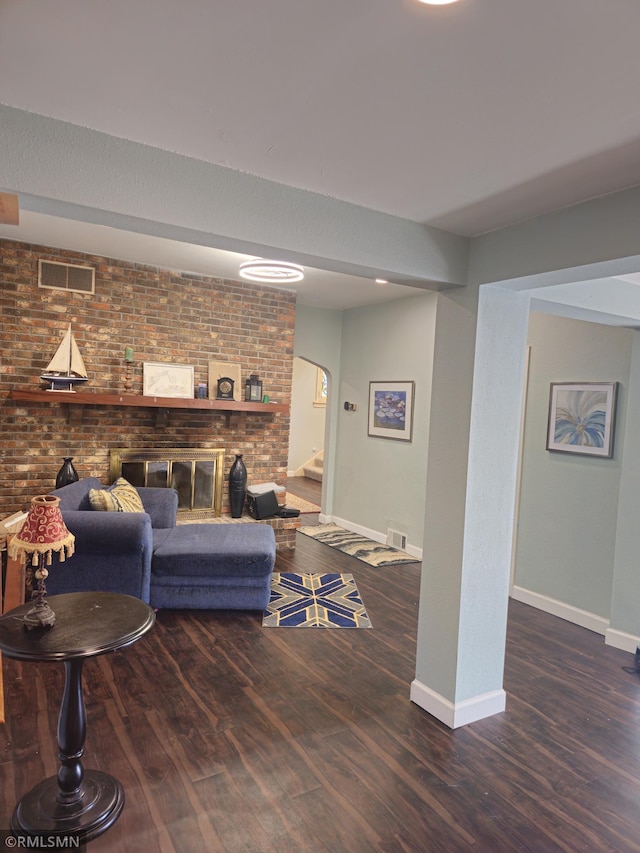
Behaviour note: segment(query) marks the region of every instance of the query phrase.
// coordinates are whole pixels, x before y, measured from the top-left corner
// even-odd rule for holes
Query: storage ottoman
[[[264,610],[270,598],[271,577],[275,562],[275,536],[271,525],[244,523],[181,524],[171,529],[156,531],[151,569],[150,604],[157,608]]]

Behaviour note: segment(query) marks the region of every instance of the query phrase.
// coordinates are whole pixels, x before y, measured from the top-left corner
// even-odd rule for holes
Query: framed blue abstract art
[[[381,382],[370,381],[369,386],[369,402],[368,435],[406,441],[412,441],[412,429],[414,386],[414,381],[395,381]]]
[[[550,401],[546,450],[611,458],[613,454],[613,445],[615,410],[618,382],[583,382],[581,383],[552,383],[550,389]]]

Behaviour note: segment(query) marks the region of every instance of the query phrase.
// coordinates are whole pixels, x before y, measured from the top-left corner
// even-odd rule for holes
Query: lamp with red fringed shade
[[[32,582],[32,599],[33,605],[23,618],[26,629],[42,627],[52,627],[55,622],[55,614],[46,600],[45,580],[48,575],[48,568],[52,563],[52,552],[58,552],[60,562],[73,555],[74,551],[75,536],[68,531],[59,508],[60,499],[52,495],[40,495],[32,498],[28,515],[21,529],[11,540],[8,551],[11,558],[20,560],[24,565],[27,555],[31,556],[29,576]],[[37,583],[33,588],[33,578]]]

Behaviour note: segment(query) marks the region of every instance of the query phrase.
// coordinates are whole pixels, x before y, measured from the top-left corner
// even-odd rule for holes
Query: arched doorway
[[[295,357],[293,361],[292,393],[288,465],[288,479],[297,481],[294,486],[299,486],[303,496],[307,493],[305,485],[309,487],[309,494],[315,496],[314,502],[320,505],[324,476],[324,453],[328,391],[328,376],[322,367],[304,358]]]

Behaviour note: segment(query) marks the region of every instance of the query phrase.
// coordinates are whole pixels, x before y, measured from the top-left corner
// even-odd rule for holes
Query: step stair
[[[317,481],[322,482],[323,476],[323,468],[324,452],[320,451],[308,463],[303,466],[304,476]]]

